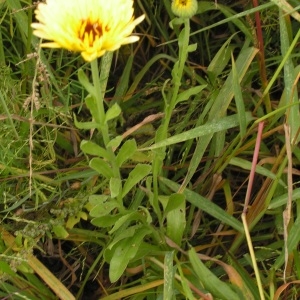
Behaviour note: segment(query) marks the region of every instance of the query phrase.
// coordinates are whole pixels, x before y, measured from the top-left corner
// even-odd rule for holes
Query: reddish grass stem
[[[252,161],[252,165],[249,177],[249,180],[246,194],[244,207],[243,212],[243,214],[246,214],[247,212],[249,202],[251,194],[253,184],[255,173],[258,157],[259,153],[260,145],[262,137],[262,133],[264,125],[264,122],[260,122],[258,126],[258,132],[256,141],[255,148]]]

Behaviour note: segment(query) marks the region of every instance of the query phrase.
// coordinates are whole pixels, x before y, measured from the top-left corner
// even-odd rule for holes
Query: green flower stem
[[[175,108],[178,95],[181,84],[185,63],[187,59],[189,42],[190,28],[190,18],[185,18],[184,21],[184,27],[180,35],[178,45],[179,43],[179,58],[178,65],[175,64],[172,74],[172,82],[173,86],[171,99],[170,102],[166,104],[164,123],[163,122],[162,139],[167,138],[167,133],[172,113]]]
[[[99,75],[98,61],[96,59],[91,62],[92,78],[95,90],[95,94],[96,102],[98,117],[100,123],[97,129],[101,132],[104,144],[107,151],[109,155],[109,161],[112,167],[113,173],[115,178],[121,179],[119,168],[116,162],[116,157],[112,148],[109,144],[110,140],[109,133],[109,128],[107,123],[105,119],[104,96],[110,68],[113,55],[108,51],[102,58],[105,62],[105,64],[102,63],[101,68],[101,74]],[[123,207],[121,195],[121,192],[118,198],[119,202]]]
[[[99,116],[100,123],[98,128],[101,132],[105,146],[105,147],[108,145],[109,141],[109,136],[107,122],[106,124],[105,120],[104,99],[102,90],[101,89],[99,74],[98,63],[97,59],[96,59],[91,62],[92,76],[93,82],[95,89],[95,93],[97,109]]]
[[[155,142],[161,141],[167,138],[168,130],[173,111],[176,105],[182,78],[185,64],[187,58],[188,52],[189,41],[190,31],[190,18],[185,18],[183,22],[184,26],[180,34],[178,43],[179,47],[179,60],[175,64],[172,71],[172,88],[165,99],[165,117],[162,124],[157,133]],[[163,166],[163,162],[166,154],[166,147],[162,147],[162,148],[154,150],[153,173],[153,190],[154,194],[153,201],[153,205],[160,221],[161,212],[159,208],[158,197],[158,177],[160,174]]]

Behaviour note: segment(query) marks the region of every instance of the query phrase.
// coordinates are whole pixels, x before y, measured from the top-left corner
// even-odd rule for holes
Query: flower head
[[[172,3],[171,8],[174,14],[179,17],[186,18],[190,18],[197,12],[198,6],[197,0],[173,0]]]
[[[49,41],[42,44],[43,47],[56,48],[64,48],[71,51],[81,52],[82,57],[87,61],[91,61],[101,56],[107,51],[113,51],[118,49],[122,45],[138,41],[139,37],[131,35],[136,25],[144,19],[144,14],[135,20],[133,16],[133,0],[46,0],[46,3],[40,3],[35,11],[36,19],[40,22],[31,24],[34,34],[39,37]]]

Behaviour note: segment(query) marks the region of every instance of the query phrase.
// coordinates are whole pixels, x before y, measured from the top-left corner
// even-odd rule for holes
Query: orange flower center
[[[102,26],[99,22],[93,23],[89,19],[87,20],[82,20],[81,23],[78,34],[79,39],[81,39],[84,43],[88,43],[90,47],[91,46],[92,46],[95,40],[103,35],[103,31]]]
[[[184,6],[186,6],[188,1],[186,0],[180,0],[179,3]]]

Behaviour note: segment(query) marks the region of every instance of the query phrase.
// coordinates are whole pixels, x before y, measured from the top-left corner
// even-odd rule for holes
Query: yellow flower
[[[136,25],[140,23],[144,18],[144,14],[135,20],[133,16],[133,0],[46,0],[46,3],[40,3],[35,11],[36,19],[40,22],[31,24],[34,33],[37,37],[50,41],[42,44],[43,47],[56,48],[64,48],[71,51],[80,52],[83,58],[87,61],[91,61],[101,56],[107,51],[113,51],[118,49],[122,45],[135,42],[139,40],[138,36],[131,35]]]
[[[172,3],[171,8],[174,14],[179,17],[186,18],[190,18],[197,12],[198,6],[197,0],[173,0]]]

